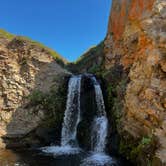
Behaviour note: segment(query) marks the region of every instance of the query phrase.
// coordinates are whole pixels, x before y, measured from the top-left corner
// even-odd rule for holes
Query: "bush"
[[[45,94],[39,90],[34,90],[28,97],[30,101],[30,104],[33,106],[41,104],[43,104],[45,100]]]
[[[132,140],[127,139],[129,140],[122,139],[120,142],[119,150],[121,154],[124,154],[129,159],[133,161],[138,160],[136,159],[142,157],[140,158],[146,157],[144,162],[149,166],[151,165],[151,163],[154,153],[156,147],[155,146],[154,140],[152,136],[148,136],[144,137],[140,138],[142,139],[136,140],[134,140],[130,139]],[[148,159],[147,157],[148,155]]]

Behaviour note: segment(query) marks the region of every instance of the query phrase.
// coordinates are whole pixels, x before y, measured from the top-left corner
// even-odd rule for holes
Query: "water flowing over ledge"
[[[106,116],[105,107],[102,91],[100,85],[94,76],[91,76],[91,80],[92,80],[95,92],[96,104],[97,105],[96,116],[93,121],[92,125],[91,140],[91,146],[92,152],[89,157],[86,158],[82,161],[81,166],[103,166],[107,165],[110,166],[117,165],[116,161],[111,158],[110,156],[106,155],[105,151],[106,141],[107,143],[108,126],[108,120]]]
[[[72,78],[71,76],[68,87],[68,92],[67,103],[64,119],[61,136],[61,146],[71,145],[72,144],[77,144],[76,134],[77,130],[77,127],[80,121],[80,99],[81,81],[81,76],[73,76]],[[78,145],[74,145],[76,146]]]
[[[54,155],[64,155],[75,154],[79,153],[81,149],[78,146],[76,135],[77,129],[77,127],[80,121],[80,97],[81,81],[81,77],[80,75],[78,76],[72,76],[69,81],[68,88],[68,92],[64,120],[62,128],[61,137],[61,146],[50,146],[41,148],[42,151],[46,153],[50,153]]]
[[[81,100],[81,85],[82,75],[77,75],[79,76],[72,76],[69,81],[68,88],[68,92],[65,112],[61,135],[61,146],[50,146],[41,148],[42,151],[46,153],[51,154],[55,156],[62,155],[74,155],[83,152],[83,150],[79,147],[77,137],[77,128],[81,120],[81,110],[80,106]],[[102,91],[99,83],[93,75],[88,74],[84,75],[89,78],[94,90],[95,94],[96,109],[95,112],[96,112],[91,123],[91,130],[90,134],[91,140],[90,138],[91,146],[91,151],[86,158],[82,159],[81,166],[89,166],[93,165],[100,166],[109,165],[111,166],[117,162],[105,153],[105,147],[107,142],[108,126],[108,121],[105,110],[105,106]]]

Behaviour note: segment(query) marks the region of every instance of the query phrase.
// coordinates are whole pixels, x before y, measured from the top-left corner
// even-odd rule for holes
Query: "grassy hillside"
[[[0,29],[0,38],[6,38],[10,40],[11,40],[16,36],[2,29]]]

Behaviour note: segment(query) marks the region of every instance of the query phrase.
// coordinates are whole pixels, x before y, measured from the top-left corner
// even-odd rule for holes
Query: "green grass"
[[[31,39],[31,38],[23,36],[17,36],[10,33],[2,29],[0,29],[0,37],[6,38],[10,40],[14,39],[14,38],[18,40],[22,40],[28,42],[33,46],[39,47],[39,48],[43,49],[49,53],[47,54],[49,54],[56,60],[58,64],[63,65],[67,63],[67,60],[60,55],[55,51],[53,49],[49,48],[43,44],[37,41]]]
[[[3,37],[11,40],[12,39],[16,36],[2,29],[0,29],[0,37]]]
[[[65,59],[55,51],[50,48],[49,48],[43,44],[37,41],[33,40],[30,38],[23,36],[16,36],[16,39],[21,40],[23,40],[30,43],[31,45],[36,46],[43,49],[48,52],[51,56],[60,62],[61,60],[61,63],[67,63],[67,60]]]

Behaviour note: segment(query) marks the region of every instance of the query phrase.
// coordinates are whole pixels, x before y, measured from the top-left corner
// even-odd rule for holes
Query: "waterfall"
[[[92,135],[91,134],[92,150],[95,152],[104,152],[105,150],[106,141],[107,133],[107,118],[104,116],[100,116],[102,117],[96,117],[93,122]]]
[[[69,82],[68,89],[68,95],[67,99],[66,108],[64,119],[61,136],[61,146],[70,145],[74,144],[72,143],[77,143],[76,137],[76,133],[78,124],[80,121],[80,99],[81,81],[81,76],[74,76],[72,77],[71,77]]]
[[[78,145],[76,135],[77,137],[77,129],[78,125],[81,120],[80,100],[81,98],[80,94],[81,92],[81,81],[82,75],[77,75],[79,76],[72,76],[69,81],[68,86],[68,92],[66,106],[65,114],[63,123],[62,127],[61,138],[61,146],[52,146],[40,148],[43,152],[50,153],[56,156],[59,155],[67,155],[76,154],[81,152],[81,150]],[[106,139],[107,135],[108,127],[108,121],[106,115],[105,107],[104,102],[102,91],[100,85],[96,79],[93,75],[86,74],[85,76],[89,78],[90,78],[92,84],[94,88],[95,94],[96,108],[96,114],[92,122],[91,141],[91,146],[92,154],[88,157],[83,160],[81,164],[81,166],[92,166],[96,165],[101,166],[107,165],[109,166],[116,165],[114,160],[109,156],[105,154]]]
[[[92,123],[91,142],[91,146],[92,154],[88,157],[83,160],[81,164],[81,166],[95,166],[93,165],[99,166],[103,166],[107,165],[110,166],[117,165],[116,161],[105,153],[106,140],[108,129],[108,121],[106,115],[104,101],[102,91],[100,85],[94,76],[90,75],[91,79],[92,80],[95,92],[96,105],[97,105],[96,115]]]
[[[105,107],[103,96],[102,91],[100,85],[94,76],[91,78],[94,86],[95,92],[96,101],[97,107],[97,115],[100,116],[106,116]]]
[[[46,153],[50,153],[55,155],[55,156],[59,155],[70,154],[75,154],[80,152],[80,148],[78,146],[76,137],[77,133],[77,127],[80,121],[80,100],[81,82],[81,75],[77,76],[72,76],[69,81],[68,86],[68,92],[66,106],[65,114],[63,123],[62,127],[61,138],[61,146],[50,146],[41,148],[42,151]]]
[[[104,101],[102,91],[100,85],[96,79],[95,77],[90,78],[92,79],[95,91],[96,105],[97,105],[96,116],[93,121],[93,124],[91,138],[92,150],[96,152],[104,152],[105,150],[106,141],[108,126],[108,121],[106,115]]]

